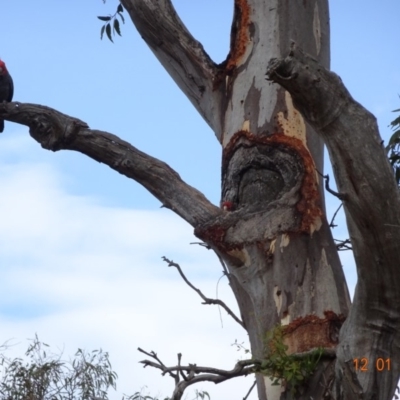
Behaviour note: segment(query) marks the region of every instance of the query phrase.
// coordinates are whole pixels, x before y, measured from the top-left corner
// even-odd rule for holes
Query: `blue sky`
[[[12,337],[18,345],[10,349],[10,355],[22,355],[27,346],[26,339],[37,333],[40,339],[72,355],[78,347],[89,349],[102,348],[110,353],[111,361],[120,378],[117,393],[111,393],[110,399],[120,399],[122,393],[130,394],[147,385],[151,394],[171,394],[172,382],[154,370],[144,369],[136,362],[143,359],[136,347],[157,351],[166,364],[175,364],[177,352],[183,352],[183,361],[229,369],[240,356],[231,345],[235,340],[246,341],[246,334],[222,312],[223,329],[217,308],[202,306],[200,300],[160,258],[164,255],[180,263],[192,281],[210,297],[215,297],[221,269],[215,257],[204,249],[188,244],[194,240],[191,227],[167,210],[137,183],[78,153],[45,151],[31,139],[25,127],[6,122],[5,132],[0,136],[0,221],[0,269],[2,274],[0,307],[1,343]],[[115,43],[100,39],[101,22],[95,16],[114,12],[117,3],[111,0],[104,5],[101,0],[80,1],[22,0],[2,4],[2,23],[0,27],[0,56],[6,63],[14,79],[16,101],[44,104],[81,119],[93,127],[114,133],[140,149],[166,162],[180,173],[183,179],[200,190],[215,204],[219,204],[221,148],[212,132],[159,64],[128,19]],[[373,1],[369,0],[333,0],[331,4],[331,69],[340,75],[353,97],[377,116],[382,136],[386,142],[391,134],[388,125],[395,115],[390,111],[400,106],[400,54],[398,50],[400,3],[396,0]],[[175,0],[174,4],[187,26],[216,62],[222,62],[228,51],[233,0]],[[242,398],[253,380],[248,378],[219,385],[199,385],[199,389],[208,390],[214,399],[230,399],[239,392]],[[354,267],[350,252],[345,252],[342,261],[351,291],[355,284]],[[222,279],[218,286],[219,297],[235,308],[226,280]],[[340,216],[333,236],[346,238],[344,220]],[[328,195],[328,216],[332,215],[339,203]]]

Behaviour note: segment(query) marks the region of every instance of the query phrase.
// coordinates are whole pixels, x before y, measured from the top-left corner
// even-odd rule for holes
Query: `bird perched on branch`
[[[9,102],[12,100],[13,94],[13,81],[6,67],[5,63],[1,60],[0,61],[0,102],[6,101]],[[0,119],[0,133],[3,132],[4,128],[4,120]]]

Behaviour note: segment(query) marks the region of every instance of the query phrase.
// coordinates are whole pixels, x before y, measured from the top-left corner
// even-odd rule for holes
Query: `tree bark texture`
[[[317,172],[323,170],[323,142],[294,107],[289,93],[277,85],[266,83],[264,74],[270,58],[283,57],[292,39],[297,41],[324,66],[329,67],[329,18],[327,1],[295,1],[235,0],[230,52],[222,65],[213,64],[199,43],[192,38],[177,16],[169,0],[122,0],[141,36],[213,129],[223,148],[221,204],[229,204],[229,212],[195,228],[195,233],[218,252],[229,267],[231,286],[235,293],[244,323],[249,334],[253,356],[261,359],[264,355],[264,341],[266,333],[278,324],[295,324],[296,329],[289,328],[286,341],[291,353],[303,352],[318,347],[332,348],[337,345],[338,327],[348,312],[350,302],[341,266],[325,216],[322,187]],[[258,391],[260,400],[290,397],[287,392],[271,387],[269,378],[258,376]],[[326,388],[304,388],[303,396],[313,395],[317,400],[330,388]],[[328,361],[321,364],[321,370],[326,369],[326,382],[331,382],[333,373]],[[159,40],[159,32],[168,31],[168,43]],[[188,52],[185,48],[188,42],[194,50]]]
[[[320,347],[330,354],[337,349],[337,360],[323,356],[313,376],[293,394],[283,379],[280,386],[272,386],[269,377],[257,373],[258,396],[260,400],[294,399],[390,399],[398,378],[399,364],[399,314],[394,304],[399,304],[397,265],[399,261],[400,218],[398,192],[379,139],[374,118],[353,101],[336,76],[329,72],[329,17],[327,0],[235,0],[230,51],[225,62],[216,65],[178,17],[170,0],[120,0],[140,34],[165,68],[213,130],[222,147],[222,174],[221,207],[214,206],[199,192],[182,181],[178,174],[163,162],[143,153],[115,135],[91,129],[83,122],[47,107],[18,103],[0,104],[0,117],[30,126],[30,133],[43,147],[54,151],[67,149],[79,151],[142,184],[167,207],[183,218],[195,228],[195,234],[217,252],[229,269],[228,277],[238,303],[243,324],[249,335],[253,358],[261,360],[267,357],[265,343],[266,333],[278,325],[284,327],[284,338],[289,354],[300,355]],[[354,303],[351,307],[344,275],[325,215],[322,181],[318,173],[323,171],[323,140],[328,146],[340,192],[343,198],[359,275]],[[367,358],[373,364],[378,357],[391,360],[391,371],[361,373],[354,370],[353,359]],[[285,58],[293,40],[309,55],[292,47],[291,56]],[[177,391],[174,400],[181,399],[182,393]],[[269,82],[264,78],[268,67]]]
[[[268,71],[269,77],[290,92],[296,107],[323,138],[328,148],[339,192],[344,199],[345,212],[357,267],[358,279],[352,307],[340,335],[340,341],[337,351],[336,374],[337,379],[335,387],[337,399],[391,399],[400,377],[400,294],[398,289],[400,284],[399,264],[400,256],[400,197],[393,173],[382,144],[375,117],[352,98],[338,76],[321,67],[316,60],[305,54],[293,44],[289,56],[283,59],[271,61]],[[353,360],[362,360],[366,368],[356,374]]]

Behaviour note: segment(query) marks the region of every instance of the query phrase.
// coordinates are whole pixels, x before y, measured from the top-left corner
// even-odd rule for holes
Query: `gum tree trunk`
[[[215,251],[227,268],[229,281],[238,303],[241,315],[239,323],[248,331],[253,359],[239,362],[231,372],[192,365],[167,368],[153,353],[142,352],[157,360],[144,362],[169,374],[175,370],[176,387],[171,399],[180,400],[187,385],[204,380],[219,382],[256,371],[259,400],[391,399],[400,375],[400,201],[398,189],[382,146],[374,117],[353,100],[337,76],[329,71],[329,17],[327,0],[235,0],[230,53],[222,64],[215,64],[178,17],[170,0],[120,0],[140,34],[177,84],[211,127],[221,144],[222,160],[222,187],[220,208],[211,204],[202,193],[185,183],[173,169],[110,133],[90,129],[86,123],[45,106],[16,103],[0,103],[0,118],[30,126],[30,135],[45,148],[54,151],[65,149],[78,151],[141,183],[168,208],[192,225],[196,235]],[[328,148],[341,198],[343,202],[357,267],[358,279],[354,301],[351,306],[343,272],[326,218],[323,193],[323,139]],[[279,380],[279,385],[272,386],[270,377],[259,371],[263,361],[272,359],[278,349],[266,347],[266,335],[279,326],[290,359],[304,359],[315,349],[322,349],[322,355],[312,377],[292,390],[290,376]],[[269,376],[277,372],[269,368]]]
[[[252,355],[257,358],[264,358],[265,334],[277,325],[287,325],[285,340],[290,354],[303,353],[319,347],[334,349],[338,342],[338,331],[349,310],[350,301],[342,269],[326,218],[321,179],[316,171],[323,171],[323,142],[295,108],[290,94],[280,86],[266,81],[265,74],[269,60],[286,55],[292,39],[298,43],[324,66],[329,68],[330,56],[328,4],[326,0],[296,1],[261,0],[235,0],[230,52],[225,62],[219,65],[213,64],[198,42],[191,38],[168,1],[122,0],[124,5],[144,40],[213,129],[222,146],[222,186],[221,203],[227,210],[223,215],[195,227],[195,234],[216,250],[228,266],[230,282],[238,302],[242,318],[250,339]],[[321,363],[314,383],[302,389],[304,398],[322,399],[329,390],[333,377],[333,361],[328,359]],[[259,400],[289,398],[290,394],[279,386],[271,386],[271,379],[260,374],[257,378]],[[187,46],[197,49],[194,55],[187,55]],[[324,373],[325,386],[316,383],[321,377]],[[174,29],[179,30],[183,35],[176,35]],[[158,32],[153,28],[157,20]]]

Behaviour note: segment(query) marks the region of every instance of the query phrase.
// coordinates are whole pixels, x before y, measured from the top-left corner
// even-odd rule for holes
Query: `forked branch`
[[[189,386],[199,382],[208,381],[217,384],[227,380],[241,376],[245,376],[254,372],[261,364],[261,360],[244,360],[238,361],[233,369],[229,371],[215,368],[198,366],[195,364],[189,364],[186,366],[181,365],[181,359],[182,355],[178,353],[178,365],[173,367],[166,367],[164,363],[160,360],[155,352],[147,352],[140,348],[137,349],[139,351],[156,361],[146,360],[140,361],[145,367],[150,366],[162,371],[162,375],[169,374],[175,381],[175,388],[171,400],[179,400],[181,399],[185,389]]]

